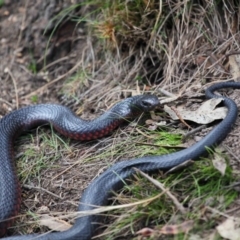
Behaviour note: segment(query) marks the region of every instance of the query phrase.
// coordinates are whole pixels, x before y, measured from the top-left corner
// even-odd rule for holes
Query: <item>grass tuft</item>
[[[62,22],[67,19],[86,24],[89,28],[86,47],[83,52],[82,67],[72,78],[67,80],[62,88],[63,94],[73,97],[82,96],[98,110],[106,109],[121,98],[137,93],[154,92],[158,94],[161,89],[191,98],[195,95],[199,99],[199,94],[205,84],[214,81],[219,81],[232,78],[226,55],[239,50],[239,1],[157,1],[135,0],[129,1],[91,0],[73,6],[61,12],[53,20],[55,24],[54,30],[50,36],[46,52],[53,36]],[[180,224],[189,220],[194,220],[194,226],[189,232],[176,234],[171,238],[182,239],[192,239],[195,233],[199,234],[199,240],[211,236],[218,238],[215,228],[224,218],[223,214],[237,197],[237,192],[228,187],[234,180],[234,176],[229,165],[224,176],[215,169],[209,157],[196,162],[190,167],[176,173],[167,175],[160,172],[151,176],[163,184],[164,188],[171,192],[175,197],[187,210],[185,214],[181,213],[178,207],[166,193],[155,186],[145,178],[139,175],[117,195],[114,201],[120,204],[135,202],[145,199],[145,203],[131,208],[118,210],[109,213],[112,217],[107,223],[103,239],[121,239],[126,238],[133,239],[133,234],[137,239],[136,232],[144,227],[160,230],[164,226]],[[69,154],[66,168],[53,178],[49,177],[61,195],[62,187],[66,189],[69,202],[75,207],[78,203],[80,189],[83,190],[92,179],[120,159],[128,159],[148,155],[166,154],[175,150],[171,147],[181,143],[181,136],[163,131],[149,132],[148,128],[143,131],[147,136],[135,133],[136,128],[131,126],[118,131],[110,138],[86,144],[79,144],[77,150],[73,147],[73,155]],[[54,134],[48,133],[31,139],[19,164],[19,173],[25,184],[33,176],[39,177],[48,168],[54,168],[56,160],[61,158],[65,159],[59,149],[68,148],[68,142],[59,138]],[[76,17],[74,13],[75,9],[80,7],[85,7],[84,16]],[[70,168],[75,173],[67,176],[62,173]],[[51,196],[46,204],[43,198],[42,203],[46,205],[57,200]],[[161,233],[157,232],[159,239],[167,239]],[[28,67],[35,73],[34,62]],[[61,212],[68,208],[63,206],[61,198]],[[72,201],[73,195],[78,197]],[[54,203],[50,206],[54,211]],[[80,178],[82,183],[76,183]]]
[[[222,216],[210,211],[213,209],[223,213],[237,197],[237,192],[226,187],[235,180],[229,166],[227,172],[224,177],[216,170],[209,159],[203,159],[200,161],[196,161],[192,166],[174,174],[164,175],[160,173],[152,175],[155,179],[163,184],[164,188],[171,192],[177,199],[187,210],[185,214],[182,214],[169,196],[156,187],[142,176],[136,175],[131,184],[126,186],[116,197],[115,201],[119,204],[131,203],[146,199],[145,200],[154,198],[161,193],[159,198],[144,204],[132,207],[131,209],[122,209],[109,213],[112,217],[109,221],[112,223],[107,225],[103,239],[116,239],[120,236],[129,238],[132,234],[136,236],[136,232],[143,228],[148,227],[155,230],[159,238],[161,236],[165,239],[163,234],[159,232],[164,226],[171,225],[178,225],[191,220],[194,220],[194,226],[190,232],[184,234],[180,233],[176,233],[176,239],[182,239],[183,236],[188,239],[196,232],[203,238],[205,234],[213,234],[216,225],[221,222]]]
[[[45,132],[43,128],[38,129],[37,139],[30,135],[30,139],[28,134],[23,136],[19,140],[19,142],[29,142],[23,146],[23,154],[19,155],[19,159],[17,162],[17,167],[21,182],[26,183],[30,181],[34,177],[39,177],[44,170],[52,168],[55,168],[56,161],[61,158],[61,151],[58,149],[64,149],[64,151],[70,151],[69,142],[65,142],[59,135],[57,135],[52,129],[50,134]]]

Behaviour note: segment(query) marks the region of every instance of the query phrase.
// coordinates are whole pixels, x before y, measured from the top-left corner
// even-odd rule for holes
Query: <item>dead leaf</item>
[[[157,121],[149,119],[145,121],[146,125],[148,125],[148,129],[153,131],[155,130],[160,126],[166,126],[167,122],[166,124],[166,121],[161,121],[159,120]]]
[[[217,225],[217,230],[218,232],[221,236],[222,237],[226,239],[233,240],[240,240],[240,229],[237,225],[236,227],[236,222],[231,218],[230,218],[226,220],[218,226]]]
[[[159,121],[161,120],[161,117],[157,115],[156,115],[154,111],[152,111],[150,112],[151,118],[152,120]]]
[[[184,109],[186,108],[180,107],[176,108],[177,111],[181,118],[185,120],[189,120],[200,124],[207,124],[212,122],[216,120],[223,119],[226,117],[227,113],[227,109],[226,107],[222,107],[216,108],[216,106],[223,100],[220,98],[212,98],[214,99],[210,99],[202,104],[196,111],[191,111]],[[164,109],[170,116],[173,120],[178,120],[179,118],[176,114],[171,108],[166,105],[165,104]]]
[[[71,225],[65,221],[59,219],[48,215],[49,214],[45,214],[44,216],[43,214],[39,221],[39,225],[46,226],[50,229],[56,231],[65,231],[69,229],[70,227],[71,229]]]
[[[37,213],[41,214],[45,213],[49,213],[50,211],[48,207],[46,206],[40,206],[42,207],[38,208]]]
[[[171,235],[169,234],[174,235],[181,233],[188,233],[193,227],[194,223],[191,219],[190,221],[186,221],[178,225],[165,225],[160,231],[162,234]]]
[[[172,168],[165,173],[165,175],[176,172],[180,172],[178,171],[184,169],[187,167],[195,163],[193,160],[187,160],[185,161],[181,164],[178,165]]]
[[[233,79],[237,80],[240,76],[240,55],[231,55],[233,56],[229,56],[229,59],[230,71],[233,77]]]
[[[222,175],[223,176],[224,176],[226,171],[227,165],[225,158],[218,153],[216,152],[215,151],[214,156],[212,162],[215,169],[217,169]]]
[[[202,240],[202,236],[195,234],[191,234],[188,239],[189,240]]]
[[[165,226],[160,229],[162,230],[157,230],[149,228],[144,228],[138,231],[136,234],[140,234],[144,237],[152,237],[156,235],[162,234],[169,235],[175,235],[181,233],[188,233],[193,227],[194,222],[191,219],[190,221],[186,221],[178,225],[165,225]]]
[[[158,232],[157,231],[150,228],[144,228],[142,229],[135,233],[139,235],[141,234],[143,237],[151,237],[154,233]]]

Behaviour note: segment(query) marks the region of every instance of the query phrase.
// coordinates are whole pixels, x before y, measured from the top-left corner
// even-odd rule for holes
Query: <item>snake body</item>
[[[11,222],[3,220],[15,215],[18,210],[20,203],[20,192],[16,177],[14,173],[14,166],[12,158],[12,150],[13,140],[18,131],[47,122],[49,122],[61,133],[65,135],[76,139],[85,140],[91,139],[88,134],[91,132],[93,138],[100,137],[108,133],[126,118],[132,117],[141,112],[152,110],[159,104],[157,98],[152,95],[144,95],[127,99],[117,105],[97,119],[90,122],[86,122],[77,118],[67,108],[56,105],[39,105],[18,110],[4,117],[0,122],[0,147],[2,150],[0,162],[0,198],[1,204],[0,221],[0,230],[4,233],[6,229]],[[234,82],[214,84],[206,90],[206,98],[223,98],[223,103],[228,109],[228,114],[212,131],[201,140],[192,146],[188,148],[178,152],[160,156],[150,156],[129,160],[119,162],[115,164],[94,180],[84,192],[80,201],[78,211],[86,211],[93,210],[97,206],[102,206],[107,204],[112,191],[118,190],[125,184],[123,180],[132,176],[135,172],[134,167],[145,172],[160,170],[166,171],[188,160],[195,160],[207,153],[207,149],[216,146],[227,136],[236,120],[238,115],[238,111],[237,106],[233,100],[214,94],[214,91],[224,88],[240,88],[240,83]],[[62,232],[54,232],[41,235],[34,234],[5,238],[3,239],[16,240],[40,239],[42,240],[89,240],[94,235],[97,225],[100,220],[100,215],[90,215],[77,218],[74,224],[69,230]],[[104,131],[100,131],[99,125]],[[98,134],[93,133],[98,132]]]

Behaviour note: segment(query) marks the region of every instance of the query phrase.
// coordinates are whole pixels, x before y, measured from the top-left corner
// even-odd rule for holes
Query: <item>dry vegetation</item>
[[[219,80],[230,79],[233,77],[228,75],[229,70],[226,64],[228,55],[238,50],[238,7],[230,2],[224,3],[224,1],[217,4],[213,1],[191,1],[187,2],[169,1],[131,1],[127,4],[123,1],[104,1],[106,4],[99,4],[103,7],[95,17],[93,22],[90,21],[94,28],[94,33],[104,41],[104,49],[107,53],[111,53],[106,55],[106,65],[109,72],[109,68],[115,79],[121,79],[121,83],[137,80],[150,86],[154,85],[175,91],[184,90],[190,86],[204,84],[208,81],[215,81],[214,76]]]
[[[44,58],[31,64],[31,70],[37,76],[44,74],[52,80],[22,96],[22,105],[40,101],[42,95],[50,90],[61,96],[60,102],[70,107],[78,113],[91,118],[100,113],[122,98],[133,94],[150,92],[162,97],[163,90],[181,97],[177,103],[191,104],[203,99],[202,94],[204,89],[212,83],[234,79],[238,77],[230,62],[230,56],[239,54],[239,39],[240,9],[238,1],[216,1],[212,0],[194,1],[158,1],[136,0],[130,1],[112,0],[92,0],[79,4],[73,5],[60,12],[53,20],[55,27],[51,33],[46,48],[50,48],[53,39],[61,22],[76,21],[75,31],[83,24],[87,34],[84,46],[81,50],[81,55],[73,65],[64,72],[52,70],[62,64],[66,64],[68,59],[60,58],[59,62],[44,63]],[[102,239],[148,239],[185,239],[221,239],[216,229],[221,223],[238,213],[239,206],[236,192],[230,186],[239,170],[237,160],[239,152],[239,135],[235,132],[224,144],[228,147],[220,152],[221,157],[226,150],[229,162],[226,173],[223,177],[213,166],[211,159],[205,159],[178,173],[165,176],[159,173],[153,176],[164,185],[155,187],[153,179],[146,180],[146,176],[136,175],[133,184],[125,187],[114,200],[119,209],[108,214]],[[19,174],[25,187],[36,191],[24,191],[24,209],[12,233],[17,234],[46,231],[45,228],[32,221],[39,218],[42,213],[51,214],[72,223],[75,216],[69,217],[69,212],[75,210],[81,192],[92,179],[116,161],[150,154],[163,154],[172,150],[170,146],[180,144],[179,126],[182,134],[188,131],[182,124],[169,121],[168,117],[162,116],[168,125],[161,129],[151,130],[151,126],[139,128],[134,124],[116,131],[113,136],[101,140],[88,143],[76,143],[60,137],[50,130],[46,132],[41,128],[37,130],[37,136],[19,139],[22,154],[17,156],[22,159],[18,163]],[[238,94],[233,96],[238,103],[240,100]],[[81,37],[73,35],[74,41]],[[207,134],[208,129],[198,135]],[[158,146],[168,146],[160,150]],[[194,140],[189,140],[188,145],[192,144]],[[123,204],[130,204],[127,208]],[[67,212],[67,217],[62,216]]]

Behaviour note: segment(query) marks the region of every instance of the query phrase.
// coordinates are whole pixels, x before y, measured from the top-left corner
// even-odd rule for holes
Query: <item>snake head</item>
[[[160,105],[160,103],[156,95],[138,95],[138,96],[134,96],[126,99],[122,101],[117,104],[110,110],[111,118],[118,119],[127,119],[134,118],[140,115],[144,112],[148,112],[153,110]]]
[[[160,104],[159,99],[154,95],[149,95],[145,94],[147,95],[139,95],[132,98],[133,102],[132,100],[131,108],[136,111],[143,112],[148,112],[156,109]]]

